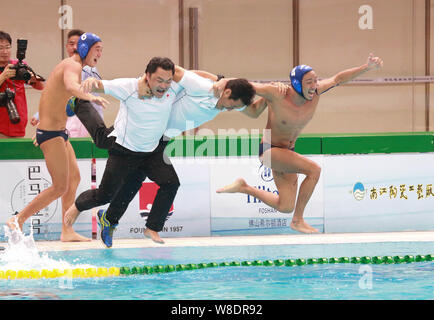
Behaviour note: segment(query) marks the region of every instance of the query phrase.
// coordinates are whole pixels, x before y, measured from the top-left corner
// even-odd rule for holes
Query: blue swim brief
[[[56,137],[62,137],[66,142],[68,139],[68,132],[66,129],[57,131],[50,131],[38,129],[36,131],[36,140],[39,146],[40,145],[46,141]]]
[[[280,146],[273,145],[269,143],[261,141],[259,147],[259,157],[263,155],[263,153],[269,149],[273,148],[274,147],[278,148],[287,149],[293,151],[294,151],[294,148],[287,148]]]

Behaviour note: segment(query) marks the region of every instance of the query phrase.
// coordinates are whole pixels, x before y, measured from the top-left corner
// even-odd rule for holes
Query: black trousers
[[[115,141],[115,137],[107,137],[114,129],[114,127],[107,128],[103,120],[98,112],[92,105],[89,101],[86,100],[76,99],[76,102],[74,110],[75,115],[76,115],[88,131],[94,142],[97,147],[103,149],[110,149],[114,145]]]
[[[156,196],[146,223],[146,227],[158,232],[162,230],[169,211],[180,185],[178,177],[168,157],[164,156],[164,150],[168,142],[167,138],[162,137],[156,149],[151,152],[133,152],[121,146],[105,136],[101,132],[108,134],[112,130],[105,128],[104,122],[94,108],[90,105],[81,105],[78,109],[91,108],[95,111],[79,111],[77,115],[80,120],[83,115],[87,117],[83,123],[91,135],[96,133],[94,140],[97,146],[109,146],[109,156],[101,182],[98,188],[85,191],[76,199],[75,204],[79,211],[87,210],[110,202],[106,215],[111,225],[117,224],[125,212],[128,206],[141,187],[143,182],[147,177],[159,186]],[[95,140],[98,139],[98,145]]]

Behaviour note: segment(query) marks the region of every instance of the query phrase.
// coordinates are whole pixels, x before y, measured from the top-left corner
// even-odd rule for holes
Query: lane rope
[[[104,268],[106,267],[93,268],[55,269],[50,270],[46,269],[38,270],[34,269],[30,270],[12,270],[0,271],[0,280],[31,279],[48,279],[65,277],[70,278],[118,277],[123,276],[152,274],[155,273],[166,273],[220,267],[257,266],[269,267],[274,266],[278,267],[285,266],[290,267],[297,266],[327,264],[341,264],[345,263],[358,264],[392,264],[425,262],[434,261],[434,254],[421,255],[389,256],[338,257],[326,258],[309,258],[265,260],[220,262],[211,262],[170,265],[138,266],[128,267],[128,266]]]

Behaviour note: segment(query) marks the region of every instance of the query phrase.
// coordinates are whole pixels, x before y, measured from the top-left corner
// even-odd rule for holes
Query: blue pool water
[[[286,267],[247,266],[211,268],[196,270],[146,275],[137,275],[106,278],[75,279],[0,280],[0,299],[74,299],[89,300],[114,299],[124,300],[147,299],[182,300],[246,299],[276,300],[299,299],[332,299],[336,300],[357,299],[385,299],[426,300],[434,298],[434,262],[419,262],[406,264],[380,265],[333,264]],[[51,259],[74,266],[89,265],[97,267],[159,265],[210,262],[220,262],[266,260],[297,258],[357,256],[412,255],[434,253],[434,242],[398,242],[391,243],[296,245],[239,246],[223,247],[173,247],[67,251],[44,253]]]

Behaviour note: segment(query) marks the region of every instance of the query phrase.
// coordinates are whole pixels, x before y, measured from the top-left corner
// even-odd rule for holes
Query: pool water
[[[434,261],[397,264],[335,264],[309,265],[289,267],[285,266],[242,266],[209,268],[178,272],[85,279],[75,278],[9,280],[0,280],[1,291],[0,299],[65,299],[98,300],[105,299],[118,300],[186,300],[257,300],[320,299],[347,300],[382,299],[429,300],[434,298]],[[210,262],[220,262],[307,258],[332,257],[415,255],[434,253],[434,242],[385,242],[387,243],[291,245],[196,247],[176,247],[86,250],[38,253],[53,261],[68,265],[72,268],[80,266],[110,267],[179,264]],[[0,254],[0,269],[5,266]]]

